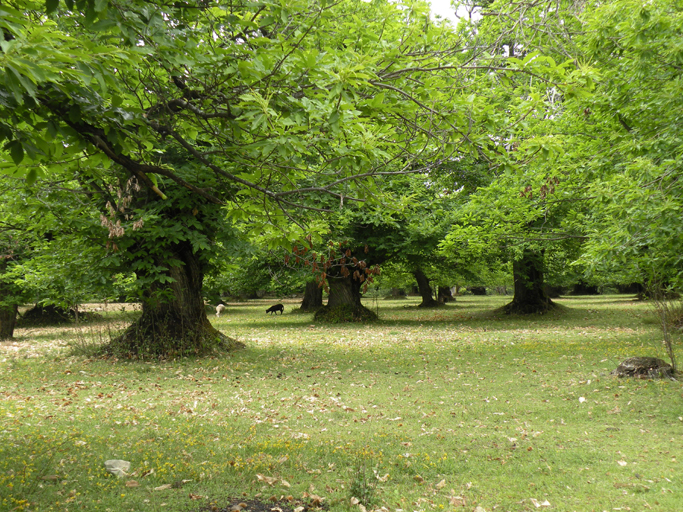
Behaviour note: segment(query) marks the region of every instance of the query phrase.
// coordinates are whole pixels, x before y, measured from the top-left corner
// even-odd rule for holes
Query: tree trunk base
[[[315,312],[323,306],[323,296],[322,289],[315,280],[307,282],[303,299],[300,308],[299,307],[300,312]]]
[[[324,323],[368,322],[377,321],[377,315],[372,311],[361,305],[342,304],[335,306],[325,306],[318,310],[314,317],[314,321]]]
[[[22,326],[50,326],[71,323],[75,317],[74,311],[61,308],[57,306],[51,305],[41,306],[43,305],[36,305],[24,314],[20,322]]]
[[[543,301],[529,302],[521,303],[514,300],[501,308],[499,309],[505,314],[530,315],[531,314],[544,314],[556,308],[557,304],[549,299]]]
[[[438,286],[438,296],[437,298],[438,302],[444,304],[449,302],[453,302],[456,300],[453,296],[450,287],[446,287]]]
[[[208,319],[203,320],[191,328],[178,322],[168,321],[155,321],[144,315],[140,319],[127,328],[121,335],[111,341],[102,351],[107,354],[122,357],[133,358],[189,356],[205,356],[223,352],[227,352],[246,347],[244,344],[226,336],[212,326]]]
[[[305,308],[302,306],[297,310],[293,310],[293,312],[297,311],[301,313],[314,313],[318,311],[322,306],[313,307],[309,307]]]
[[[422,301],[418,306],[420,308],[438,308],[444,305],[443,304],[434,299],[430,297],[430,299],[425,301],[424,297]]]
[[[10,340],[13,339],[13,335],[16,323],[18,312],[18,307],[16,304],[10,306],[0,307],[0,341]]]

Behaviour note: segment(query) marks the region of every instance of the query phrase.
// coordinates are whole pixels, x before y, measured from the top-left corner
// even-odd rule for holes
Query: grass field
[[[416,300],[366,302],[382,319],[374,325],[313,326],[311,315],[291,313],[299,304],[289,301],[282,316],[265,315],[267,300],[230,305],[215,322],[222,331],[246,343],[247,349],[222,358],[147,362],[112,361],[87,357],[88,351],[136,313],[112,310],[103,321],[78,327],[18,329],[16,341],[0,343],[0,510],[177,511],[221,510],[232,498],[248,501],[319,496],[330,510],[386,509],[405,512],[438,510],[675,511],[683,509],[683,389],[681,382],[616,379],[608,374],[627,356],[645,355],[665,358],[654,316],[647,305],[623,296],[560,298],[561,312],[534,318],[495,317],[491,312],[510,298],[465,296],[438,310],[419,311]],[[105,472],[103,461],[122,458],[132,463],[129,476],[119,479]]]

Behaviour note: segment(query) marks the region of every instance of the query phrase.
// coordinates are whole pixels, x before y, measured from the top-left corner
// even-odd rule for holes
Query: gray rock
[[[611,375],[615,375],[619,377],[632,377],[644,379],[665,378],[670,378],[674,377],[673,373],[673,369],[671,365],[660,359],[651,357],[631,357],[621,362],[617,369],[611,372]]]
[[[120,478],[126,477],[131,465],[130,461],[120,460],[108,460],[104,462],[106,470],[110,473]]]

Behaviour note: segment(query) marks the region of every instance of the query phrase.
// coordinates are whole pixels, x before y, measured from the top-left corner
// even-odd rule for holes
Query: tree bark
[[[155,282],[145,293],[142,303],[142,316],[121,335],[110,343],[108,352],[136,356],[204,355],[214,352],[243,348],[243,344],[229,338],[213,327],[207,317],[202,295],[203,273],[199,258],[188,243],[181,243],[171,247],[169,256],[166,261],[177,260],[179,264],[168,268],[167,277],[172,279],[164,283]]]
[[[419,292],[422,298],[422,303],[417,307],[426,308],[436,307],[440,305],[433,297],[429,278],[424,273],[421,268],[418,267],[413,273],[418,285]]]
[[[323,297],[322,289],[315,280],[307,281],[303,300],[300,307],[301,311],[309,312],[316,311],[323,306],[322,296]]]
[[[0,306],[0,341],[13,339],[14,329],[16,325],[16,320],[18,312],[18,307],[15,303],[14,305],[4,306]]]
[[[542,314],[547,312],[555,306],[546,293],[544,287],[544,255],[542,251],[533,251],[525,248],[522,258],[513,262],[514,290],[514,296],[512,302],[503,307],[503,311],[508,314]]]
[[[377,319],[377,315],[373,312],[365,307],[361,303],[361,282],[351,274],[346,277],[328,277],[329,295],[327,305],[318,310],[313,320],[330,323],[371,321]]]
[[[12,286],[4,282],[0,282],[0,301],[4,300],[4,303],[0,302],[0,341],[13,339],[13,337],[18,311],[18,305],[15,301],[18,299],[12,293]],[[3,259],[0,254],[0,274],[7,270],[7,259]]]
[[[617,284],[616,287],[620,294],[635,294],[637,295],[643,293],[645,290],[645,286],[641,283],[634,282],[636,283],[625,284],[627,285],[621,284]]]
[[[441,303],[453,302],[456,300],[453,296],[450,287],[438,286],[438,302]]]

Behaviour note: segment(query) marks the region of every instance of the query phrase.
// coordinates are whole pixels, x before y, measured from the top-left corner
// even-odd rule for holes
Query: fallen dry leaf
[[[418,483],[422,483],[424,482],[424,478],[419,475],[415,475],[417,476],[414,476],[414,480],[418,482]]]
[[[358,505],[360,502],[357,498],[353,497],[351,497],[350,501],[351,505]]]
[[[450,498],[449,504],[455,506],[462,506],[462,507],[466,506],[466,499],[460,496],[454,496]]]
[[[274,477],[270,477],[259,474],[256,475],[258,480],[266,483],[271,486],[275,484],[276,483],[278,479]]]
[[[126,481],[125,486],[130,488],[139,487],[140,485],[137,481],[133,480],[128,480],[130,481]]]
[[[189,498],[192,500],[198,500],[203,499],[203,496],[194,494],[193,493],[189,493]]]
[[[446,483],[445,478],[438,483],[436,484],[436,488],[440,490],[441,489],[446,485]]]
[[[281,479],[281,485],[283,485],[285,487],[290,488],[291,486],[287,481],[283,479],[282,481]]]
[[[314,494],[310,494],[309,497],[311,501],[311,505],[315,507],[320,507],[325,499],[325,498]]]
[[[153,489],[156,491],[160,491],[170,489],[172,488],[172,484],[164,484]]]

